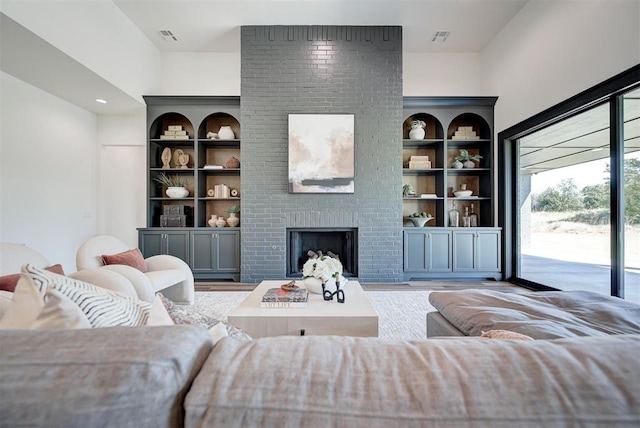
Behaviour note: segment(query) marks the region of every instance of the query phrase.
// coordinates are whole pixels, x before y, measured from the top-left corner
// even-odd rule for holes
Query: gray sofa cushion
[[[465,338],[443,340],[407,341],[325,336],[283,337],[241,342],[225,338],[217,344],[189,392],[185,403],[186,427],[323,426],[366,427],[412,426],[481,427],[527,427],[577,425],[592,426],[633,426],[640,418],[640,367],[635,356],[640,348],[640,336],[613,336],[545,341],[508,341]]]
[[[22,426],[97,427],[103,426],[132,427],[170,427],[183,426],[183,400],[187,390],[212,348],[212,340],[206,330],[195,326],[171,326],[167,327],[119,327],[98,329],[33,331],[27,330],[0,331],[0,425]]]
[[[530,336],[536,339],[551,339],[567,337],[596,336],[615,334],[640,334],[640,305],[617,298],[586,291],[565,291],[535,292],[522,294],[498,292],[490,290],[466,290],[462,291],[435,291],[429,294],[429,301],[447,321],[468,336],[480,336],[483,331],[498,329],[513,331]]]

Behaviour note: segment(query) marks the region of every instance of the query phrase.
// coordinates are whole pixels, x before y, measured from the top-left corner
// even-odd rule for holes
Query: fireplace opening
[[[293,229],[287,229],[287,277],[302,277],[303,264],[309,259],[308,251],[320,251],[325,255],[329,252],[333,253],[338,256],[343,266],[343,276],[347,278],[350,277],[357,277],[358,273],[357,247],[358,243],[357,229],[353,228],[320,228],[304,229],[297,228]]]

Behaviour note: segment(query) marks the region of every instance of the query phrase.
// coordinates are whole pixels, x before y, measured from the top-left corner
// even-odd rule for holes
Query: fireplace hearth
[[[320,251],[325,255],[330,252],[338,256],[343,266],[343,277],[357,277],[358,273],[358,262],[357,258],[358,250],[358,237],[356,228],[291,228],[287,230],[287,277],[302,277],[302,269],[304,264],[308,259],[307,251]]]

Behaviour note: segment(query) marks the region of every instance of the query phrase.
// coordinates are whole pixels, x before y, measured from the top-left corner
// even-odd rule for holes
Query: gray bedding
[[[497,292],[488,290],[467,290],[463,291],[447,291],[431,292],[429,298],[430,302],[447,321],[468,336],[480,336],[484,330],[500,329],[512,331],[528,335],[536,339],[552,339],[565,337],[598,336],[617,334],[640,334],[640,305],[617,298],[586,291],[565,291],[541,292],[522,294]]]

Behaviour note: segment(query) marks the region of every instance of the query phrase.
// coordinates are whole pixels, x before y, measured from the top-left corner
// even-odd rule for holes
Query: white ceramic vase
[[[463,164],[463,163],[457,160],[451,165],[452,168],[457,169],[462,169],[464,165]]]
[[[189,192],[186,188],[182,187],[168,187],[166,191],[167,196],[171,198],[184,198],[188,196]]]
[[[216,226],[219,227],[224,227],[226,224],[226,222],[224,218],[220,217],[216,220]]]
[[[227,224],[231,227],[237,227],[239,223],[240,220],[239,219],[236,215],[236,213],[229,213],[229,216],[226,221],[227,221]]]
[[[323,281],[318,278],[312,277],[308,277],[303,280],[303,283],[306,289],[311,293],[318,294],[322,294],[322,282]]]
[[[208,221],[208,225],[211,227],[216,227],[217,215],[211,215],[211,217]]]
[[[411,129],[409,133],[409,138],[413,140],[419,140],[424,139],[425,135],[425,129],[421,127],[418,126],[418,127]]]
[[[235,134],[230,126],[221,126],[220,130],[218,132],[218,137],[219,139],[228,140],[233,139],[235,138]]]
[[[466,168],[475,168],[475,163],[473,161],[469,160],[463,163],[463,167]]]

